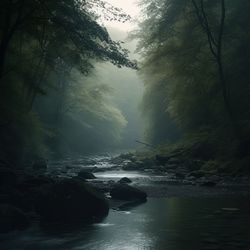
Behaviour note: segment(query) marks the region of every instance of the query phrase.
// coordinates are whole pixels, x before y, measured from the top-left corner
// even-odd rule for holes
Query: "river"
[[[151,249],[162,250],[174,250],[215,249],[231,250],[232,249],[250,249],[250,209],[249,200],[238,198],[231,199],[227,198],[194,198],[150,198],[146,203],[125,211],[117,211],[111,210],[109,216],[101,223],[88,226],[78,229],[61,229],[47,230],[45,226],[42,230],[38,227],[32,228],[21,233],[13,233],[8,235],[1,244],[1,249],[4,250],[14,249],[19,250],[147,250]]]
[[[225,250],[250,249],[250,201],[249,196],[233,195],[205,195],[199,192],[199,195],[174,195],[167,197],[161,195],[157,197],[150,196],[147,202],[134,207],[124,209],[119,211],[111,209],[108,216],[100,223],[76,228],[63,225],[57,226],[35,225],[27,230],[20,232],[15,232],[5,235],[0,235],[0,249],[3,250],[150,250],[210,250],[221,249]],[[138,183],[152,183],[149,185],[161,185],[165,187],[166,182],[171,178],[155,175],[153,177],[146,173],[117,171],[112,171],[103,171],[96,174],[101,180],[116,180],[124,175],[128,176]],[[88,165],[81,165],[79,160],[76,169],[87,167],[99,165],[94,161]],[[173,186],[177,189],[190,190],[188,186],[166,185],[169,190]],[[108,163],[102,160],[102,166],[109,168]],[[70,169],[69,173],[64,171],[64,174],[70,175],[75,172]],[[52,170],[60,173],[60,169],[56,169]]]

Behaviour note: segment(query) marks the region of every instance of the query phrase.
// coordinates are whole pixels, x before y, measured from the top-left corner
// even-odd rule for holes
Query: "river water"
[[[147,202],[134,207],[119,211],[111,209],[109,214],[101,223],[97,224],[74,228],[64,225],[45,226],[35,225],[31,228],[22,232],[15,232],[5,235],[0,235],[0,249],[3,250],[152,250],[220,250],[250,249],[250,201],[249,196],[241,196],[240,193],[232,196],[227,193],[227,195],[213,196],[199,195],[194,197],[190,196],[166,197],[150,197]],[[151,179],[151,185],[165,185],[161,178],[166,178],[157,175],[150,179],[150,175],[145,173],[117,171],[104,171],[96,174],[101,180],[116,180],[125,175],[138,182],[147,183]],[[98,165],[94,160],[92,164],[86,165],[86,161],[82,166],[78,161],[74,170],[66,167],[69,171],[61,171],[68,175],[74,175],[76,169]],[[63,163],[50,169],[60,172],[59,165],[62,170]],[[109,167],[108,163],[102,160],[102,167]],[[181,187],[174,185],[176,189],[188,189],[188,187]],[[167,190],[172,189],[168,185]],[[68,162],[63,164],[67,166]]]
[[[151,249],[162,250],[184,250],[221,249],[225,250],[238,249],[250,249],[250,209],[249,200],[238,198],[231,199],[227,198],[190,198],[150,198],[146,203],[125,211],[117,211],[111,210],[109,216],[101,223],[88,226],[78,229],[67,228],[62,229],[58,228],[48,230],[46,228],[33,228],[21,233],[13,233],[2,238],[1,249],[4,250],[14,249],[21,250],[147,250]]]

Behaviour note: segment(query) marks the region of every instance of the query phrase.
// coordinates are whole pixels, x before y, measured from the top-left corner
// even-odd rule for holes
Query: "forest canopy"
[[[132,35],[139,41],[137,50],[140,54],[142,59],[138,67],[136,62],[129,59],[129,51],[123,48],[123,42],[113,40],[103,25],[103,20],[129,21],[131,17],[118,8],[100,0],[65,0],[61,1],[43,0],[3,0],[0,4],[0,142],[0,159],[5,162],[20,161],[40,155],[45,155],[49,152],[59,156],[69,152],[85,153],[117,145],[127,124],[126,115],[131,117],[136,116],[131,107],[127,114],[122,113],[123,102],[119,99],[116,106],[110,97],[112,90],[112,84],[106,84],[101,80],[118,81],[116,76],[107,77],[106,72],[95,66],[105,63],[121,68],[138,69],[145,86],[141,108],[145,118],[146,141],[154,146],[183,141],[208,145],[205,150],[214,152],[211,157],[220,155],[247,156],[250,149],[250,125],[249,82],[250,78],[249,63],[250,20],[249,15],[250,3],[246,0],[237,1],[231,0],[141,0],[142,15],[139,27]]]
[[[209,142],[219,154],[225,151],[230,154],[248,154],[250,143],[250,114],[249,89],[250,77],[249,64],[250,48],[249,44],[250,38],[250,20],[249,16],[250,4],[247,0],[238,1],[230,0],[142,0],[141,4],[143,11],[143,17],[139,28],[133,35],[140,39],[138,50],[142,56],[141,74],[144,80],[146,90],[143,103],[144,111],[149,120],[150,128],[148,132],[150,140],[157,144],[175,140],[174,135],[184,135],[184,138]]]
[[[65,152],[65,147],[61,146],[63,141],[66,127],[70,124],[71,128],[78,128],[83,134],[72,134],[71,140],[77,137],[85,139],[84,135],[91,128],[93,120],[99,127],[92,128],[99,133],[93,132],[94,137],[105,135],[107,141],[117,140],[119,136],[119,131],[127,122],[118,109],[109,105],[105,96],[110,90],[96,82],[90,83],[86,76],[93,74],[95,63],[100,62],[109,62],[118,67],[127,67],[133,69],[137,68],[136,63],[128,58],[128,51],[122,48],[121,42],[112,40],[107,30],[101,23],[101,19],[113,19],[123,23],[131,18],[121,10],[99,0],[65,0],[61,1],[43,0],[3,0],[0,4],[0,106],[1,113],[0,122],[0,159],[5,162],[20,161],[25,158],[40,155],[49,150],[55,153]]]

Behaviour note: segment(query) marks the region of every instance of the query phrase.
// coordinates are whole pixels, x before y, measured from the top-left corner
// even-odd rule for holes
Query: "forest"
[[[151,141],[156,144],[183,140],[188,144],[200,144],[200,151],[204,146],[204,156],[212,159],[227,160],[241,160],[249,155],[249,45],[249,20],[248,15],[249,5],[248,1],[178,1],[145,1],[144,13],[147,18],[142,22],[137,35],[140,39],[139,49],[143,56],[141,71],[145,84],[145,92],[143,102],[144,111],[149,119],[148,128],[148,135]],[[241,167],[249,171],[248,163]]]
[[[130,0],[126,2],[118,0],[1,0],[0,5],[0,248],[4,250],[21,249],[71,250],[88,249],[122,249],[127,250],[162,249],[247,249],[250,245],[249,237],[250,151],[250,2],[246,0]],[[9,237],[13,231],[18,232],[12,242]],[[84,232],[86,239],[79,235]],[[126,31],[121,27],[130,27]],[[193,220],[197,226],[193,229]],[[229,220],[232,226],[227,227]]]
[[[126,21],[129,17],[115,8],[107,7],[100,1],[40,1],[1,1],[1,43],[0,47],[1,111],[1,161],[13,164],[21,164],[29,158],[43,156],[52,151],[56,154],[67,153],[67,147],[72,147],[71,151],[80,150],[76,140],[84,140],[82,152],[98,148],[91,144],[96,144],[100,136],[103,143],[102,147],[106,147],[105,141],[115,142],[119,136],[120,131],[126,122],[119,110],[109,104],[106,96],[110,90],[107,86],[88,76],[94,75],[94,66],[99,62],[109,62],[119,67],[125,66],[136,69],[136,63],[129,60],[127,51],[121,47],[120,43],[112,40],[104,27],[97,23],[98,12],[102,11],[103,17],[107,19],[114,18],[122,22]],[[74,130],[81,131],[80,137],[74,134]]]

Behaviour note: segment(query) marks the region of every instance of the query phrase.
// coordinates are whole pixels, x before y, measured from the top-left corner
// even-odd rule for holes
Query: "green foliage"
[[[75,0],[65,0],[61,1],[47,0],[38,1],[28,0],[3,0],[0,4],[0,103],[1,115],[0,119],[1,141],[1,158],[22,158],[29,150],[31,154],[41,154],[45,151],[43,141],[47,141],[63,133],[61,123],[66,116],[65,112],[67,108],[67,120],[83,125],[88,123],[87,119],[99,120],[101,125],[103,121],[109,124],[118,124],[122,127],[126,123],[122,115],[105,100],[105,88],[100,87],[100,94],[93,91],[97,86],[89,87],[89,84],[81,84],[87,80],[79,74],[87,76],[93,69],[96,62],[109,62],[118,67],[128,67],[136,70],[136,63],[128,59],[128,51],[122,48],[120,42],[112,41],[105,27],[101,25],[98,19],[102,14],[105,19],[116,19],[123,22],[131,18],[119,9],[98,0],[89,0],[85,1]],[[56,114],[55,124],[59,127],[51,130],[51,119],[47,119],[51,106],[42,112],[38,110],[37,99],[53,92],[55,99],[51,104],[55,104],[56,110],[53,115]],[[11,139],[13,150],[7,150],[5,138]],[[120,132],[112,129],[113,138]],[[76,75],[77,71],[77,81],[71,78]],[[13,146],[18,141],[21,146]],[[76,88],[74,82],[78,82]],[[80,118],[80,113],[84,113]],[[33,107],[36,102],[36,108]]]
[[[249,140],[249,123],[250,119],[249,108],[249,80],[250,74],[249,69],[249,43],[250,39],[249,24],[250,20],[249,15],[250,3],[245,0],[241,1],[225,0],[226,15],[222,40],[221,56],[227,90],[233,119],[232,124],[228,118],[223,97],[223,92],[217,63],[209,45],[207,33],[203,28],[198,17],[192,0],[163,1],[141,1],[144,7],[144,19],[135,35],[140,39],[139,49],[143,57],[141,72],[145,80],[146,92],[144,99],[144,112],[148,114],[151,122],[151,130],[158,129],[157,126],[164,116],[168,116],[178,127],[184,135],[189,135],[189,139],[204,131],[202,140],[213,140],[212,145],[218,146],[218,150],[222,153],[225,142],[236,145],[238,140]],[[195,1],[201,9],[200,3],[204,3],[204,8],[210,30],[217,40],[220,27],[220,1],[205,1]],[[167,143],[168,137],[162,131],[162,137]],[[165,120],[164,124],[167,132],[169,121]],[[151,132],[154,139],[156,132]],[[228,148],[230,153],[233,146]],[[153,114],[150,110],[156,110]]]

